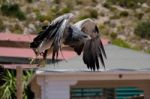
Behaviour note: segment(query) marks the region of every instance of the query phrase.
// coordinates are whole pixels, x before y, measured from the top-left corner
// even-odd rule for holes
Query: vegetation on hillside
[[[149,0],[107,0],[107,3],[116,5],[127,8],[137,8],[141,6],[139,5],[146,2]]]
[[[134,33],[142,38],[145,38],[150,40],[150,21],[147,21],[143,22],[139,22],[136,28],[135,27],[135,32]]]

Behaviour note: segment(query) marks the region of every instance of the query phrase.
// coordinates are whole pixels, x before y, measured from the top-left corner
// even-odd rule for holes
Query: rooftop
[[[110,44],[104,46],[106,51],[107,57],[106,61],[105,59],[106,71],[150,71],[150,55],[142,52],[136,51],[134,51],[130,49],[123,48]],[[58,62],[60,63],[53,65],[55,64],[50,64],[45,67],[40,69],[40,70],[45,71],[61,71],[59,72],[68,71],[89,71],[86,66],[83,62],[82,59],[82,54],[81,56],[77,56],[71,59],[64,61]],[[104,69],[101,65],[101,70],[99,71],[103,71]]]

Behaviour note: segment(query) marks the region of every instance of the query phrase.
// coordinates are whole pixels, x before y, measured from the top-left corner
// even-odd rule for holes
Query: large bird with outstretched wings
[[[34,51],[37,56],[40,55],[44,56],[43,57],[43,60],[46,60],[48,54],[51,53],[52,53],[52,61],[53,61],[57,60],[59,52],[61,52],[64,45],[67,45],[74,49],[74,50],[79,56],[83,51],[83,60],[87,67],[88,68],[95,71],[97,68],[97,71],[100,67],[99,62],[100,60],[102,64],[105,68],[104,58],[106,58],[106,54],[101,40],[100,37],[99,30],[95,22],[91,19],[85,19],[78,22],[74,24],[70,24],[70,20],[72,19],[74,15],[71,13],[67,13],[55,19],[43,30],[41,32],[38,36],[33,39],[33,42],[31,42],[30,46]]]

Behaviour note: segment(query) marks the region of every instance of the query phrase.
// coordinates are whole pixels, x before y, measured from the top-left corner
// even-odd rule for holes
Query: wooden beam
[[[17,94],[16,93],[17,99],[23,99],[23,87],[22,78],[23,70],[21,66],[17,66],[16,70],[17,74],[16,80]]]

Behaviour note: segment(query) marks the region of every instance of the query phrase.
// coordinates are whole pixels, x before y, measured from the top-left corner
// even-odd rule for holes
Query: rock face
[[[26,16],[26,20],[20,20],[14,17],[5,16],[1,14],[0,15],[0,22],[3,23],[3,28],[0,27],[1,31],[17,33],[29,34],[33,33],[36,34],[41,28],[41,26],[44,20],[51,20],[57,16],[62,15],[60,14],[71,12],[76,14],[77,16],[75,20],[76,21],[80,19],[86,18],[88,17],[95,18],[96,16],[96,20],[103,34],[108,36],[114,33],[117,35],[116,37],[123,40],[128,41],[129,43],[137,45],[142,46],[143,49],[150,49],[149,42],[149,40],[139,41],[134,34],[134,30],[137,25],[138,22],[143,21],[150,20],[150,8],[149,3],[145,2],[146,3],[138,3],[137,2],[138,6],[137,8],[132,8],[124,7],[106,2],[109,0],[75,0],[77,1],[69,0],[31,0],[34,2],[30,3],[26,1],[20,3],[19,0],[15,0],[19,5],[20,9],[24,12]]]

